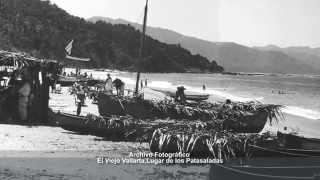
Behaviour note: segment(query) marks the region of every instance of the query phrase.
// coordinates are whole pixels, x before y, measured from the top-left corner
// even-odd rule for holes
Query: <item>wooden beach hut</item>
[[[1,70],[8,71],[10,68],[10,72],[6,72],[0,73],[2,77],[0,78],[5,80],[0,89],[0,121],[8,123],[14,122],[17,123],[48,123],[49,90],[49,86],[53,84],[61,71],[62,67],[57,61],[40,59],[25,54],[5,51],[0,51],[0,67],[7,67]]]

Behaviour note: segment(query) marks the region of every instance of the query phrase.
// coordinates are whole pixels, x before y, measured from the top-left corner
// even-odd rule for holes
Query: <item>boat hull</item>
[[[135,141],[144,142],[148,142],[148,140],[157,126],[153,128],[153,127],[146,123],[133,123],[125,124],[125,122],[121,120],[115,120],[111,118],[104,118],[106,121],[102,123],[101,121],[89,119],[88,117],[82,116],[78,116],[70,114],[57,112],[59,113],[54,113],[53,118],[57,125],[57,126],[61,127],[66,130],[75,132],[84,135],[93,135],[97,136],[102,137],[106,140],[117,141],[122,141],[137,142]]]
[[[209,175],[209,179],[216,180],[229,180],[234,179],[257,180],[274,180],[297,179],[318,179],[320,176],[316,177],[320,172],[320,158],[301,158],[303,157],[295,158],[269,158],[255,158],[243,161],[236,160],[222,164],[211,165]]]
[[[292,149],[296,149],[315,150],[319,150],[320,152],[320,141],[319,139],[311,138],[307,138],[298,136],[291,134],[283,134],[285,133],[278,132],[277,136],[278,136],[280,144],[284,147],[286,147]]]
[[[57,79],[57,84],[61,84],[61,86],[71,86],[76,82],[86,82],[88,86],[93,86],[99,83],[101,83],[101,81],[89,78],[85,78],[71,77],[59,77],[58,81]]]

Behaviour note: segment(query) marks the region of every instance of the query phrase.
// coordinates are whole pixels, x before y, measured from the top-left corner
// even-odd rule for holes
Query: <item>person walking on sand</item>
[[[143,81],[141,79],[140,84],[142,90],[143,88]]]
[[[106,93],[111,94],[112,94],[113,86],[113,82],[111,77],[110,74],[107,74],[107,77],[105,85],[105,89]]]
[[[145,81],[145,87],[147,87],[148,83],[146,78]]]
[[[202,87],[203,91],[207,90],[206,89],[206,87],[204,83]]]

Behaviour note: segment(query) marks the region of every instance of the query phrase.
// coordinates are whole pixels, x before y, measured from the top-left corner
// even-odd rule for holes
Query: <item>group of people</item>
[[[68,73],[64,72],[63,73],[62,75],[66,77],[73,77],[78,76],[76,77],[90,78],[91,78],[92,80],[93,76],[91,72],[89,76],[87,72],[86,72],[82,74],[80,73],[77,74],[72,72]]]
[[[81,111],[81,107],[84,105],[86,97],[86,94],[95,101],[97,97],[96,98],[97,94],[93,94],[89,92],[89,88],[86,83],[83,83],[75,82],[72,88],[72,94],[75,94],[76,98],[77,114],[78,115],[80,115]],[[124,91],[125,83],[121,80],[117,78],[113,81],[109,73],[108,75],[103,88],[101,89],[97,88],[98,91],[101,90],[108,94],[113,94],[113,90],[115,86],[115,88],[118,96],[122,96],[124,95]]]
[[[104,87],[105,92],[109,94],[113,94],[113,87],[115,87],[116,91],[118,96],[122,96],[124,95],[124,91],[125,83],[121,80],[117,78],[116,78],[113,82],[111,77],[110,74],[108,74],[107,77],[105,84],[105,89]]]
[[[26,122],[30,116],[29,112],[32,102],[34,95],[34,93],[32,87],[32,76],[29,68],[23,68],[23,69],[15,71],[12,76],[10,76],[7,83],[6,92],[0,99],[1,105],[6,107],[3,108],[8,112],[5,113],[10,113],[10,117],[11,116],[22,122]]]
[[[143,80],[140,81],[140,86],[142,90],[143,87],[147,87],[148,85],[148,80],[146,78],[143,83]]]

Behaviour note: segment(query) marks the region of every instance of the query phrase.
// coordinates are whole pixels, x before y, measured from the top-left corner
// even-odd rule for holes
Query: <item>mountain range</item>
[[[200,54],[212,61],[216,61],[225,68],[226,71],[233,72],[247,72],[251,73],[255,72],[266,73],[278,73],[301,74],[320,74],[320,48],[300,47],[294,47],[282,48],[272,45],[261,47],[250,47],[231,42],[213,42],[197,38],[184,35],[171,30],[155,27],[148,27],[147,30],[148,35],[162,42],[170,44],[177,44],[182,47],[187,49],[194,54]],[[123,19],[115,19],[103,17],[93,17],[86,20],[93,22],[104,21],[113,24],[128,24],[139,30],[141,29],[141,24],[130,22]]]

